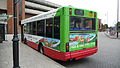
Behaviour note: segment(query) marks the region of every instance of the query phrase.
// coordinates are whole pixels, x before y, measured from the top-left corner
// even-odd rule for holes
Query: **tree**
[[[105,29],[108,29],[108,24],[104,24]]]
[[[108,24],[104,24],[104,26],[102,23],[102,29],[104,32],[107,28],[108,30]]]

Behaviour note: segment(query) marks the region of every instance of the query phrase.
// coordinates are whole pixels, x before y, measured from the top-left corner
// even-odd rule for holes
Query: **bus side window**
[[[49,18],[51,19],[47,19],[46,22],[46,37],[48,37],[52,38],[52,30],[53,18]]]
[[[55,17],[54,20],[54,38],[59,39],[60,39],[60,17]]]
[[[27,26],[28,31],[27,29],[28,32],[26,33],[31,34],[31,23],[28,23]]]
[[[27,24],[24,24],[24,33],[27,34],[28,32],[28,28]]]
[[[95,30],[96,28],[96,20],[94,19],[92,19],[92,30]]]
[[[36,21],[34,22],[32,22],[32,35],[36,35],[37,33],[37,26]]]
[[[44,26],[45,28],[44,23],[46,21],[43,20],[39,20],[41,21],[37,21],[37,35],[40,36],[44,36]]]

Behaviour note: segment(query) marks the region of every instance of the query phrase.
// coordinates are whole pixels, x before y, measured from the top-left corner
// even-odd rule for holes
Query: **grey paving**
[[[75,61],[73,61],[69,62],[71,61],[65,62],[64,63],[60,61],[55,61],[57,62],[64,66],[68,68],[120,68],[120,39],[112,39],[106,36],[105,33],[101,32],[100,34],[99,32],[99,46],[98,47],[99,49],[97,53],[91,56]]]
[[[49,58],[43,55],[29,47],[20,42],[19,46],[20,44],[20,67],[23,68],[65,68],[65,67],[61,65]],[[12,53],[12,43],[11,38],[12,40],[12,35],[8,35],[6,40],[9,40],[7,41],[2,42],[4,43],[0,43],[0,68],[13,68],[13,67],[12,60],[13,62],[12,56],[13,58]]]
[[[91,56],[75,61],[69,61],[65,62],[59,61],[54,60],[54,61],[47,57],[43,55],[29,47],[21,43],[20,44],[20,64],[21,68],[65,68],[63,67],[70,68],[120,68],[120,39],[115,39],[109,38],[109,37],[105,35],[106,34],[102,32],[100,33],[99,34],[99,44],[98,49],[99,47],[98,53],[95,54]],[[2,45],[0,42],[0,68],[12,68],[12,44],[10,36],[11,37],[10,35],[8,38],[7,36],[7,40],[9,40],[2,43]]]

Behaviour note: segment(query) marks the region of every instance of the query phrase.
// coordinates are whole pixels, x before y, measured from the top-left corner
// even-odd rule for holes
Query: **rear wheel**
[[[39,53],[44,54],[44,50],[42,44],[39,44],[38,47],[38,52],[41,52]]]
[[[40,47],[40,53],[43,54],[44,54],[43,47]]]

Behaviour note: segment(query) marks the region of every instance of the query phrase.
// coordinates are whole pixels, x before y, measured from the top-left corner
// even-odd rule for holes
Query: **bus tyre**
[[[43,47],[40,47],[40,53],[43,54],[44,54]]]
[[[44,50],[42,45],[38,45],[38,52],[41,52],[39,53],[44,54]]]

